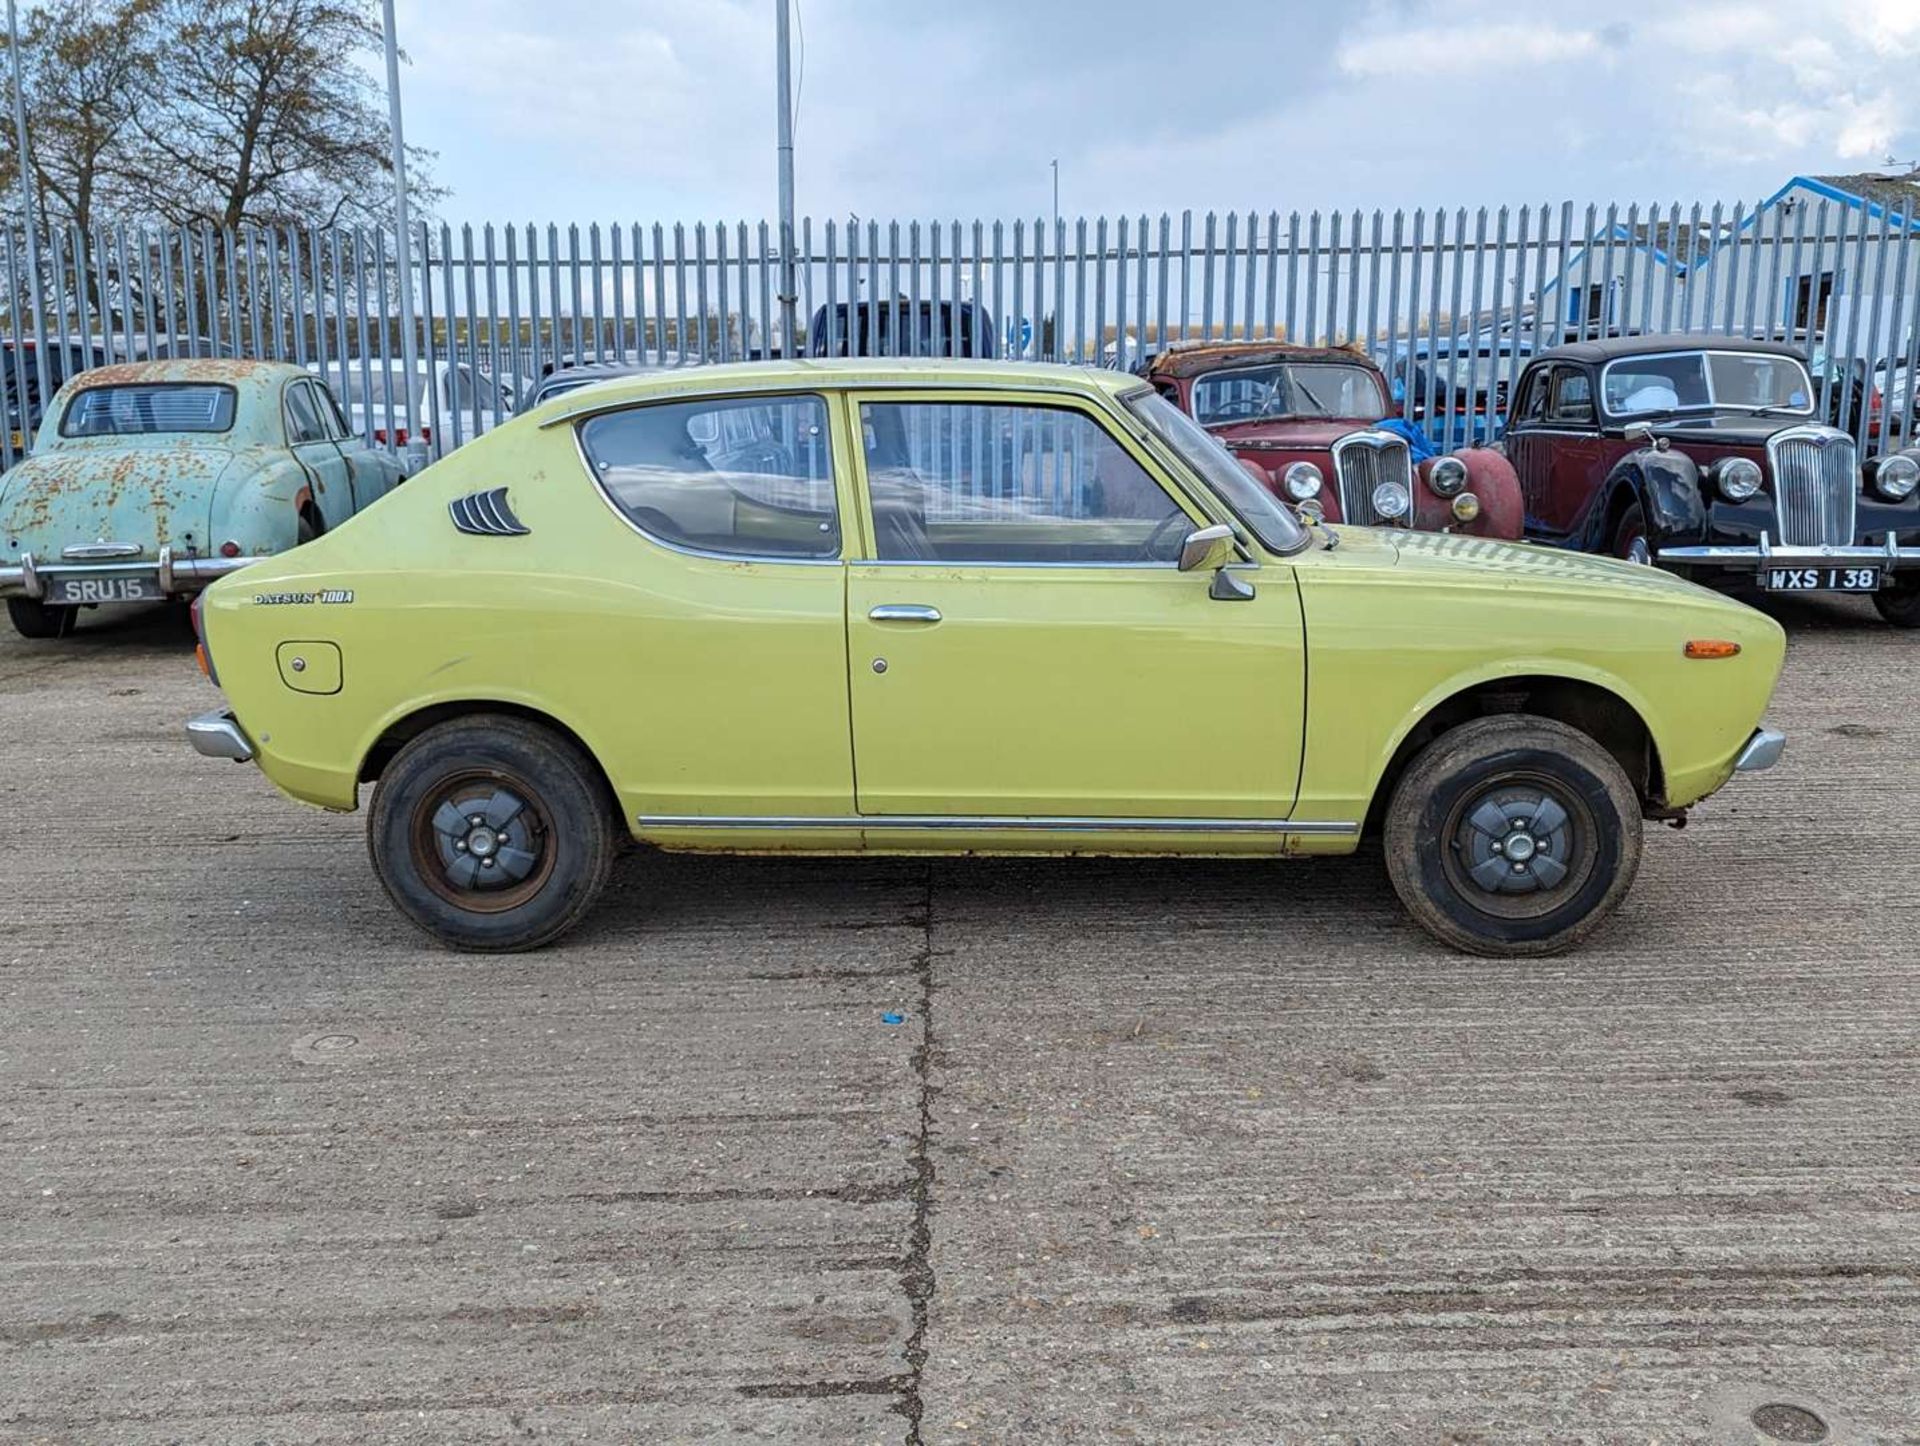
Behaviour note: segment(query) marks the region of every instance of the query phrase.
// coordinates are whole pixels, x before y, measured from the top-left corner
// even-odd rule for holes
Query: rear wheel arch
[[[1400,740],[1374,787],[1364,832],[1378,834],[1391,793],[1415,757],[1443,734],[1475,719],[1505,715],[1527,715],[1547,718],[1570,726],[1592,738],[1618,762],[1640,797],[1643,810],[1659,810],[1665,795],[1665,779],[1656,741],[1639,711],[1624,696],[1597,682],[1554,674],[1525,674],[1483,680],[1463,687],[1431,706]]]
[[[444,700],[418,709],[390,722],[367,749],[358,768],[357,781],[363,784],[377,782],[387,766],[406,744],[434,727],[451,722],[496,716],[543,728],[580,753],[601,781],[605,803],[617,820],[623,817],[615,788],[598,753],[577,730],[551,713],[523,704],[492,699]]]

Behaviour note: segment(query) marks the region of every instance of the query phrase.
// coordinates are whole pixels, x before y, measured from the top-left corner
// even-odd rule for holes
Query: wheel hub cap
[[[1508,784],[1489,790],[1473,802],[1457,829],[1453,843],[1466,876],[1476,887],[1493,894],[1523,894],[1553,889],[1566,879],[1573,861],[1573,838],[1568,810],[1548,790],[1536,786]]]
[[[507,888],[526,880],[541,862],[542,842],[526,800],[510,787],[464,787],[443,798],[431,819],[432,840],[443,880],[457,891],[484,891]]]

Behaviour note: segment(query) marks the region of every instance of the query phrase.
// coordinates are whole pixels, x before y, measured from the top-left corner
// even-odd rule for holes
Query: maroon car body
[[[1518,481],[1504,456],[1491,449],[1471,448],[1452,454],[1462,466],[1433,471],[1440,458],[1413,464],[1408,439],[1379,425],[1389,414],[1385,381],[1375,362],[1357,350],[1266,342],[1206,342],[1177,345],[1157,354],[1143,370],[1152,386],[1209,430],[1285,502],[1317,504],[1327,520],[1515,539],[1522,535],[1524,513]],[[1397,514],[1385,514],[1374,502],[1381,487],[1396,484],[1407,500]]]

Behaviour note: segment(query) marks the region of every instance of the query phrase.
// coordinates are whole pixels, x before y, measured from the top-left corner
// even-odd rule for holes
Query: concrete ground
[[[1510,966],[1448,955],[1404,922],[1374,857],[1312,865],[1047,862],[791,862],[630,859],[586,929],[540,956],[467,959],[428,946],[391,910],[368,868],[360,822],[287,803],[254,771],[190,755],[179,724],[215,701],[174,619],[93,617],[66,643],[0,642],[0,1002],[0,1442],[251,1443],[479,1440],[889,1442],[1894,1442],[1920,1439],[1920,640],[1837,602],[1799,607],[1776,720],[1792,738],[1783,765],[1710,801],[1685,833],[1653,830],[1639,883],[1616,922],[1574,959]]]

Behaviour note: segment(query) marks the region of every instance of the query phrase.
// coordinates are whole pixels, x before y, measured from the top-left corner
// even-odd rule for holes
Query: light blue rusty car
[[[0,590],[16,630],[31,638],[58,638],[71,632],[80,606],[166,600],[193,594],[213,579],[311,539],[387,494],[405,475],[398,462],[353,434],[327,385],[303,368],[285,364],[208,358],[104,366],[77,375],[61,389],[40,425],[33,455],[0,477]]]

